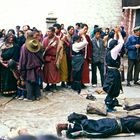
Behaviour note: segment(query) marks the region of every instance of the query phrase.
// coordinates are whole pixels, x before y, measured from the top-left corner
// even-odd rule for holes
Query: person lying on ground
[[[140,117],[136,116],[128,116],[120,118],[104,118],[96,120],[90,119],[88,119],[86,115],[74,113],[73,113],[68,116],[68,120],[70,124],[66,123],[62,124],[57,124],[56,128],[57,134],[58,136],[62,136],[62,131],[65,130],[67,138],[87,137],[90,138],[103,138],[118,134],[123,133],[140,133]]]
[[[130,105],[126,105],[122,108],[125,110],[129,111],[133,110],[140,109],[140,104],[134,104],[136,105],[128,106]]]

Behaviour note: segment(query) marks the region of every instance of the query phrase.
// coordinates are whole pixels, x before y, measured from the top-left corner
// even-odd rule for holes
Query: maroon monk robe
[[[92,52],[92,43],[90,38],[87,34],[86,37],[88,43],[87,48],[87,52],[84,51],[86,51],[85,47],[83,50],[83,54],[85,55],[85,52],[87,54],[85,59],[84,60],[84,64],[83,68],[82,77],[81,83],[85,84],[86,83],[90,83],[89,72],[89,63],[91,62]]]
[[[59,41],[57,37],[52,38],[54,39],[48,39],[50,38],[46,37],[43,42],[43,45],[45,49],[44,56],[44,60],[45,62],[43,70],[43,79],[45,83],[50,83],[55,84],[60,82],[60,73],[57,67],[56,66],[56,60],[57,62],[56,58],[58,43]]]

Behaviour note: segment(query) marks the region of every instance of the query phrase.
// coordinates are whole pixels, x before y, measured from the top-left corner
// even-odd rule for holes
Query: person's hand
[[[25,84],[25,82],[23,81],[21,81],[21,85],[24,86]]]
[[[140,44],[136,44],[135,46],[136,48],[140,48]]]
[[[83,36],[85,32],[84,29],[80,29],[79,34],[81,36]]]
[[[2,60],[2,65],[7,68],[8,68],[8,64],[7,63],[3,63],[3,62]]]
[[[17,83],[18,87],[20,84],[20,80],[18,80]]]
[[[66,35],[64,35],[61,39],[61,41],[65,42],[67,39]]]
[[[88,62],[91,64],[92,63],[92,59],[90,58],[88,58]]]
[[[120,32],[120,26],[117,25],[114,29],[115,30],[115,34],[116,33]]]

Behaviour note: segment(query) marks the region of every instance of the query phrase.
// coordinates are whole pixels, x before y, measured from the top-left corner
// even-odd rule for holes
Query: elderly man
[[[37,40],[33,38],[33,34],[29,36],[28,37],[24,45],[22,46],[21,51],[20,59],[19,64],[19,69],[21,73],[22,81],[25,81],[27,92],[27,97],[28,101],[39,100],[40,100],[41,94],[40,87],[41,89],[42,81],[42,69],[41,69],[43,61],[42,59],[41,46],[40,42]]]
[[[139,72],[140,70],[140,26],[137,26],[139,27],[135,27],[134,30],[133,28],[134,34],[129,36],[125,44],[126,48],[128,51],[128,64],[127,79],[127,86],[131,86],[130,81],[132,81],[133,77],[132,75],[133,69],[134,67],[134,84],[136,85],[140,85],[140,83],[138,83]]]

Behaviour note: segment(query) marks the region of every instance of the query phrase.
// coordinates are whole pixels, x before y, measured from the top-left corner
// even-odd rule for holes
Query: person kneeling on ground
[[[105,103],[107,108],[107,112],[110,112],[117,111],[113,108],[119,104],[117,98],[119,96],[120,92],[121,89],[122,91],[121,78],[119,68],[121,63],[120,60],[120,52],[123,46],[124,41],[120,32],[120,28],[117,26],[115,29],[115,37],[116,39],[111,40],[109,44],[109,46],[107,50],[106,56],[107,72],[105,80],[104,79],[103,89],[107,94],[106,98],[105,99]]]

